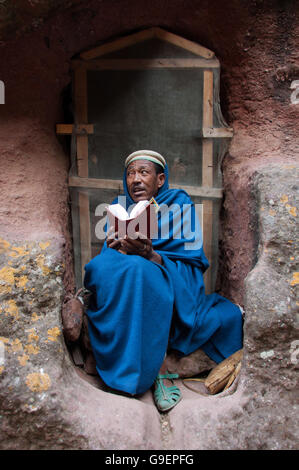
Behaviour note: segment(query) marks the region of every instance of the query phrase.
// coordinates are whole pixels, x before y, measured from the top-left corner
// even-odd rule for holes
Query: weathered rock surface
[[[192,377],[202,373],[211,369],[216,366],[216,363],[212,360],[200,349],[187,356],[181,356],[177,351],[171,351],[167,356],[167,363],[169,372],[174,373],[178,373],[181,378],[188,377]]]
[[[5,347],[5,355],[1,371],[0,393],[1,401],[1,449],[161,449],[295,449],[298,442],[298,414],[296,396],[298,385],[298,308],[295,292],[298,288],[298,254],[296,250],[296,233],[298,229],[296,201],[298,176],[294,168],[279,166],[256,171],[252,178],[252,195],[251,206],[256,216],[257,263],[246,279],[246,313],[244,333],[244,354],[240,376],[231,389],[213,396],[204,396],[188,390],[181,384],[183,399],[168,415],[168,430],[166,434],[149,392],[139,399],[110,394],[96,377],[84,376],[84,369],[75,369],[63,340],[60,312],[63,290],[61,279],[61,249],[54,241],[48,241],[20,246],[2,240],[0,281],[1,293],[1,340]]]
[[[281,2],[274,0],[241,2],[237,0],[231,2],[228,16],[226,3],[213,0],[134,1],[80,0],[65,2],[57,7],[56,0],[11,2],[2,0],[0,79],[5,83],[6,103],[1,106],[0,168],[1,188],[0,226],[2,235],[0,277],[0,336],[5,352],[0,363],[0,447],[6,449],[98,448],[115,449],[177,448],[258,449],[296,448],[298,441],[298,424],[295,403],[295,388],[298,363],[298,331],[294,324],[296,304],[294,290],[298,285],[298,268],[293,266],[297,256],[294,249],[295,189],[294,168],[286,168],[284,163],[295,161],[298,148],[298,106],[291,103],[291,83],[298,79],[297,50],[298,24],[298,1]],[[242,304],[244,294],[246,311],[244,357],[240,380],[235,393],[205,398],[182,387],[184,398],[168,415],[168,425],[161,429],[159,416],[154,407],[150,392],[139,400],[107,394],[95,376],[84,376],[83,370],[73,366],[63,340],[60,313],[64,292],[61,273],[64,269],[64,285],[68,291],[73,289],[73,279],[70,232],[68,227],[67,180],[69,148],[56,138],[55,127],[56,122],[73,122],[68,110],[64,116],[62,100],[67,86],[71,83],[70,60],[75,54],[116,37],[150,26],[156,25],[195,41],[213,50],[222,64],[221,103],[226,119],[234,129],[234,138],[223,164],[225,194],[220,252],[220,288],[225,295]],[[251,269],[246,284],[242,281]]]
[[[65,338],[67,342],[73,342],[79,339],[83,322],[84,306],[78,298],[74,296],[75,297],[69,298],[65,301],[62,308],[62,317],[63,333]]]
[[[115,449],[158,448],[160,444],[160,422],[159,415],[155,408],[141,401],[107,393],[92,385],[78,375],[71,360],[63,339],[61,319],[61,309],[64,291],[61,278],[63,270],[62,259],[62,246],[53,240],[29,243],[21,245],[5,240],[1,240],[0,301],[1,308],[0,319],[0,330],[1,352],[0,377],[0,399],[1,407],[0,430],[0,448],[5,449]]]
[[[244,353],[240,378],[237,389],[232,395],[224,392],[212,397],[199,397],[183,401],[170,412],[170,421],[173,431],[173,444],[176,448],[207,449],[296,449],[298,445],[298,402],[296,397],[298,388],[299,349],[298,294],[298,247],[296,239],[298,232],[298,170],[289,164],[260,169],[252,177],[252,192],[251,207],[256,220],[256,232],[258,262],[246,279],[245,288],[246,297],[245,304],[246,312],[244,334]]]

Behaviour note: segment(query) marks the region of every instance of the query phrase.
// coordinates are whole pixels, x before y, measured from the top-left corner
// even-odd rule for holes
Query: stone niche
[[[0,434],[3,449],[295,449],[298,442],[298,412],[296,402],[298,383],[298,251],[295,243],[298,230],[298,165],[296,139],[297,105],[290,100],[292,82],[299,78],[294,58],[295,42],[298,27],[294,19],[297,8],[292,4],[281,11],[274,2],[267,10],[253,2],[246,8],[233,0],[228,16],[218,2],[188,2],[181,10],[181,2],[174,0],[166,13],[164,4],[158,1],[155,15],[143,0],[127,8],[123,27],[115,23],[125,2],[85,2],[81,9],[80,2],[41,21],[19,28],[16,37],[2,37],[1,50],[0,78],[5,84],[5,105],[0,105],[0,166],[2,203],[0,210],[1,233],[0,248]],[[244,306],[246,313],[244,328],[244,353],[239,378],[232,388],[214,396],[202,396],[182,386],[183,400],[166,415],[160,415],[153,404],[151,392],[138,399],[109,393],[99,381],[74,365],[63,337],[61,318],[63,299],[75,290],[68,190],[69,155],[67,146],[56,138],[55,123],[64,121],[62,92],[70,83],[70,60],[76,53],[124,32],[142,29],[146,25],[160,25],[213,49],[223,65],[223,104],[228,123],[234,128],[234,137],[222,164],[224,195],[220,218],[218,291]],[[289,55],[280,50],[283,40]]]

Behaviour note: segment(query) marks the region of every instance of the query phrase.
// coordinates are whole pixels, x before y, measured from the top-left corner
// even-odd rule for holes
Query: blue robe
[[[187,355],[200,348],[212,359],[218,363],[238,350],[242,348],[242,315],[239,307],[217,294],[206,295],[203,278],[203,274],[209,265],[202,246],[201,228],[195,213],[195,208],[188,194],[182,190],[168,189],[168,170],[166,166],[165,173],[167,179],[155,198],[162,209],[164,204],[176,208],[171,214],[160,211],[158,217],[159,237],[152,240],[154,250],[162,256],[163,265],[145,259],[137,255],[125,255],[104,245],[101,252],[85,266],[85,287],[92,292],[91,301],[87,313],[89,324],[89,333],[99,375],[109,387],[134,395],[143,393],[151,387],[159,371],[168,347]],[[134,203],[129,195],[124,174],[124,184],[125,198],[117,199],[112,203],[125,201],[126,209]],[[183,226],[183,214],[188,213],[191,222],[188,228]],[[170,236],[165,236],[163,229],[167,223]]]

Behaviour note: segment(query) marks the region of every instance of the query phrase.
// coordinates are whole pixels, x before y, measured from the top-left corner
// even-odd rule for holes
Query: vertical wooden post
[[[78,196],[79,204],[79,213],[81,256],[81,267],[82,281],[84,276],[84,265],[89,262],[91,258],[91,246],[90,223],[90,219],[89,198],[88,193],[80,191]],[[87,114],[87,92],[86,69],[82,67],[75,69],[74,86],[74,91],[76,124],[87,124],[88,119]],[[77,135],[77,169],[79,177],[88,177],[88,135]]]
[[[204,71],[203,92],[203,127],[213,127],[213,71]],[[212,232],[213,210],[213,200],[203,200],[203,221],[204,219],[203,234],[204,250],[210,264],[212,260]],[[213,139],[203,139],[202,152],[202,186],[213,187]],[[205,278],[206,292],[211,293],[211,266],[206,272],[204,278]]]

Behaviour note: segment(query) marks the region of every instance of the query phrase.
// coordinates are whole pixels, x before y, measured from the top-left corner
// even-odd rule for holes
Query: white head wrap
[[[140,150],[132,153],[126,158],[125,163],[125,168],[127,168],[129,164],[136,160],[148,160],[158,164],[165,168],[166,162],[163,156],[156,152],[149,150]]]

